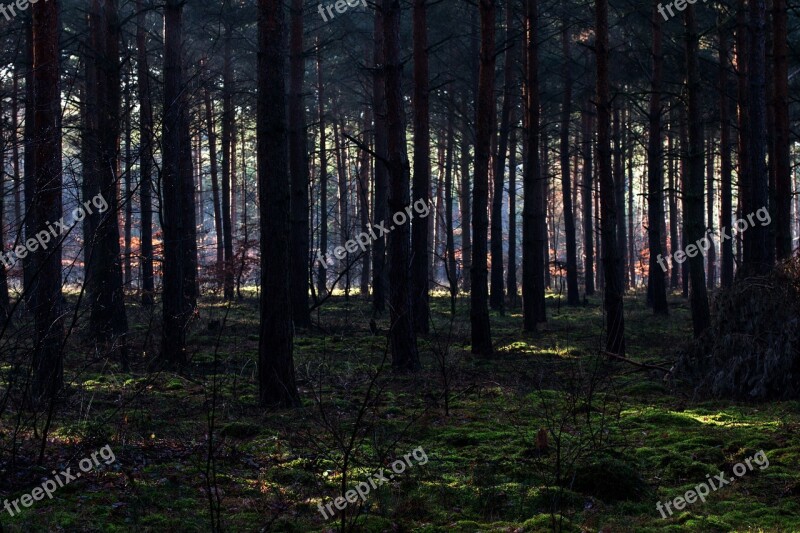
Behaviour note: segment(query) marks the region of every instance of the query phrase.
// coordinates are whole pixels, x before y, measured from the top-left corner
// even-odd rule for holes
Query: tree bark
[[[137,16],[137,85],[140,113],[139,134],[140,138],[139,155],[140,174],[141,230],[142,304],[146,307],[152,306],[154,302],[154,283],[152,229],[152,195],[153,187],[152,180],[153,120],[147,49],[146,16],[142,0],[137,0],[136,6]],[[217,162],[212,157],[212,166]]]
[[[572,190],[570,160],[570,126],[573,84],[570,42],[570,31],[566,21],[562,21],[561,38],[563,61],[562,75],[564,84],[561,111],[560,144],[560,157],[563,211],[565,230],[567,269],[567,305],[575,306],[579,305],[580,299],[578,284],[576,232],[572,198]]]
[[[389,233],[389,246],[390,330],[389,335],[393,368],[398,371],[414,371],[420,368],[420,364],[413,312],[410,271],[409,228],[407,223],[400,224],[394,215],[405,211],[410,204],[409,192],[410,170],[406,149],[402,86],[402,66],[400,60],[400,20],[401,8],[399,0],[382,0],[384,23],[384,51],[386,74],[387,143],[389,187],[388,205],[395,228]]]
[[[484,356],[492,355],[492,345],[488,303],[487,233],[488,229],[488,185],[492,129],[495,114],[494,97],[495,59],[495,17],[496,9],[495,0],[479,0],[481,20],[481,42],[478,99],[476,117],[475,167],[473,189],[473,213],[472,224],[474,232],[472,247],[472,290],[470,296],[470,308],[472,353]]]
[[[387,222],[388,204],[388,170],[387,166],[388,154],[386,95],[386,69],[384,51],[384,18],[383,7],[379,5],[375,11],[373,34],[374,48],[373,61],[374,65],[373,80],[373,105],[375,117],[375,159],[374,198],[373,219],[376,224]],[[385,309],[386,293],[388,282],[386,264],[386,238],[381,234],[374,241],[372,247],[372,291],[373,309],[375,313],[383,313]]]
[[[685,11],[686,39],[687,88],[688,102],[688,178],[685,191],[686,200],[685,219],[685,251],[688,258],[691,287],[690,297],[694,334],[697,339],[709,327],[710,321],[709,305],[707,296],[703,256],[696,249],[696,243],[706,236],[705,231],[703,202],[704,194],[704,166],[702,112],[700,108],[700,93],[701,87],[698,60],[699,36],[697,30],[694,6],[689,5]],[[690,248],[695,247],[694,254]]]
[[[223,281],[223,292],[225,300],[232,300],[234,296],[232,223],[232,197],[231,192],[235,187],[231,180],[235,165],[235,150],[233,146],[235,142],[233,97],[234,87],[232,59],[232,29],[230,21],[231,11],[230,0],[225,0],[224,9],[225,14],[223,45],[223,96],[222,129],[222,221],[224,256]]]
[[[652,20],[653,32],[652,53],[653,69],[649,115],[648,164],[648,244],[649,248],[648,291],[648,303],[652,305],[654,314],[666,316],[669,312],[666,295],[665,270],[667,260],[663,258],[661,231],[663,217],[663,171],[662,110],[661,97],[663,74],[663,44],[662,18],[654,3],[652,11]]]
[[[4,125],[5,127],[5,120],[4,111],[2,105],[2,98],[0,98],[0,253],[5,254],[5,246],[6,241],[4,212],[5,204],[5,160],[6,150]],[[5,262],[5,255],[0,258],[0,332],[5,328],[5,324],[9,316],[10,306],[7,277]]]
[[[514,118],[511,122],[509,141],[509,209],[508,246],[507,291],[509,298],[509,304],[513,307],[517,307],[518,303],[517,258],[517,139],[516,116],[515,109],[512,108],[512,114]]]
[[[455,315],[455,301],[458,291],[453,216],[453,171],[455,143],[454,136],[455,108],[451,94],[447,122],[447,139],[445,173],[445,206],[446,260],[447,276],[451,301],[451,314]]]
[[[413,202],[423,201],[430,206],[431,173],[430,150],[429,81],[427,26],[427,0],[413,0],[413,43],[414,85],[413,101],[414,155]],[[429,259],[432,244],[429,240],[429,232],[433,217],[418,217],[411,221],[412,229],[411,285],[414,322],[417,333],[428,333],[430,328],[429,289]]]
[[[294,407],[300,404],[295,378],[293,355],[293,334],[291,300],[289,292],[290,239],[290,190],[288,170],[288,140],[285,87],[286,55],[283,0],[259,0],[258,33],[259,37],[257,114],[258,174],[260,210],[262,287],[260,301],[260,333],[258,370],[260,403],[262,407]]]
[[[216,240],[216,261],[217,283],[220,288],[223,282],[224,262],[224,235],[222,227],[222,222],[220,192],[218,174],[217,147],[217,140],[215,124],[213,104],[207,84],[204,88],[205,114],[209,148],[212,195]]]
[[[30,197],[34,224],[29,237],[41,232],[50,233],[49,224],[62,218],[61,108],[59,74],[60,47],[59,43],[60,23],[59,18],[60,0],[33,4],[31,28],[32,72],[31,126],[32,168],[36,172],[32,177],[35,196]],[[35,293],[33,299],[34,308],[35,338],[33,361],[34,379],[31,394],[34,401],[54,398],[63,388],[63,356],[61,351],[63,336],[63,314],[61,308],[61,255],[61,235],[55,244],[46,249],[40,248],[32,254],[31,266],[35,273]]]
[[[606,343],[606,352],[625,357],[623,293],[618,272],[619,264],[616,248],[617,209],[615,200],[610,138],[611,130],[611,104],[609,94],[609,85],[608,4],[607,0],[597,0],[595,4],[596,12],[597,95],[598,125],[598,173],[600,189],[602,254],[605,284],[604,303],[606,311],[606,325],[608,332]]]
[[[584,261],[585,295],[590,296],[595,294],[594,249],[594,218],[592,206],[593,194],[593,118],[591,109],[587,103],[582,112],[582,124],[583,128],[582,137],[583,167],[583,187],[582,196],[584,240]]]
[[[733,213],[732,204],[732,175],[730,119],[730,106],[728,88],[729,79],[728,70],[730,47],[728,36],[724,27],[720,27],[719,34],[719,62],[720,68],[719,77],[720,115],[720,180],[721,207],[720,216],[720,235],[731,235],[731,221]],[[722,288],[730,288],[733,283],[734,266],[733,247],[733,241],[729,238],[721,240],[721,267],[720,278]]]
[[[789,258],[792,253],[791,204],[792,197],[790,139],[789,93],[788,76],[788,30],[787,25],[788,13],[786,0],[773,0],[773,11],[772,16],[773,30],[772,35],[773,43],[774,109],[775,123],[773,140],[774,144],[774,165],[776,193],[776,204],[774,208],[777,258],[781,260]]]
[[[290,12],[290,80],[289,103],[289,158],[291,182],[291,210],[290,287],[293,316],[295,327],[307,328],[311,326],[311,317],[308,304],[310,279],[309,264],[310,249],[309,244],[309,170],[307,149],[305,103],[303,88],[304,83],[305,63],[303,44],[303,0],[292,0]]]

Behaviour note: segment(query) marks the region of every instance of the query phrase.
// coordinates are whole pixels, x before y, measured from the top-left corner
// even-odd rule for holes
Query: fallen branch
[[[637,362],[619,355],[610,352],[604,351],[602,353],[608,357],[628,363],[632,365],[643,369],[658,370],[669,374],[672,370],[658,365],[649,365],[651,364]]]

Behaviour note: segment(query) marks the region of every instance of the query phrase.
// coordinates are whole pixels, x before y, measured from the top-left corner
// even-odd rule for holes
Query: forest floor
[[[158,345],[158,316],[136,305],[130,306],[132,373],[120,373],[115,365],[91,360],[88,343],[73,335],[66,365],[67,399],[54,418],[41,468],[34,465],[42,437],[22,433],[16,466],[2,474],[15,485],[1,497],[19,499],[58,469],[77,466],[79,460],[109,443],[116,458],[10,518],[4,510],[0,521],[9,531],[209,531],[216,516],[225,531],[388,531],[465,532],[488,531],[800,531],[800,402],[747,403],[704,399],[685,384],[664,381],[664,373],[598,357],[602,335],[601,301],[596,297],[580,308],[568,308],[552,294],[548,300],[550,322],[537,334],[522,333],[520,309],[491,314],[496,356],[486,360],[469,355],[468,301],[459,299],[453,320],[447,296],[432,298],[434,332],[419,339],[424,371],[407,375],[393,375],[385,358],[388,315],[377,320],[377,336],[370,330],[371,305],[357,296],[332,298],[313,315],[318,328],[296,332],[295,360],[303,405],[300,409],[266,413],[257,406],[258,301],[252,290],[228,309],[220,299],[204,297],[189,340],[194,352],[186,372],[147,374],[146,363]],[[653,317],[637,294],[626,298],[627,349],[631,360],[669,367],[692,333],[687,301],[672,296],[670,318]],[[733,483],[663,519],[657,507],[723,471],[731,479],[733,466],[765,450],[770,466],[749,471]],[[416,449],[405,471],[326,521],[318,509],[379,471]],[[3,446],[7,447],[14,427],[0,427]]]

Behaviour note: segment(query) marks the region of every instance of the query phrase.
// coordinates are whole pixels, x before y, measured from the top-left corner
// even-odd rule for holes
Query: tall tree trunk
[[[492,130],[495,114],[494,97],[495,59],[495,0],[479,0],[481,20],[481,41],[478,97],[476,117],[475,167],[473,189],[473,213],[472,224],[474,232],[472,247],[472,290],[470,296],[470,308],[472,353],[488,357],[493,352],[488,304],[487,234],[488,230],[488,184]]]
[[[35,145],[34,141],[36,134],[34,128],[35,116],[34,87],[35,83],[34,60],[34,38],[32,17],[25,20],[26,33],[25,62],[25,104],[23,137],[24,141],[24,191],[25,201],[24,234],[26,238],[31,238],[36,232],[37,223],[35,217],[34,203],[33,202],[36,190]],[[35,299],[37,291],[33,280],[36,270],[34,262],[35,254],[28,254],[22,258],[23,268],[23,294],[29,309],[36,309]]]
[[[663,110],[661,100],[663,73],[663,45],[662,17],[658,12],[657,7],[653,3],[652,14],[653,37],[652,50],[653,69],[649,115],[648,166],[648,230],[649,264],[648,303],[652,305],[654,314],[666,316],[669,312],[666,295],[665,270],[667,262],[663,257],[661,230],[663,218],[663,156],[662,123]]]
[[[470,152],[470,146],[468,135],[470,124],[467,118],[467,101],[465,97],[462,101],[462,112],[463,120],[460,144],[460,175],[461,179],[460,188],[460,207],[462,250],[462,263],[463,289],[467,292],[471,291],[472,251],[472,229],[471,225],[472,213],[471,181],[469,172]]]
[[[620,105],[614,105],[613,126],[614,147],[613,170],[614,176],[617,213],[617,252],[619,265],[618,270],[620,290],[624,291],[626,287],[627,241],[626,235],[625,212],[625,175],[623,163],[623,151],[621,130]],[[663,214],[663,201],[661,210]]]
[[[598,123],[598,161],[601,213],[601,242],[605,283],[604,301],[606,312],[606,325],[608,332],[606,351],[610,353],[624,356],[625,352],[623,294],[623,289],[618,271],[620,267],[616,250],[617,209],[615,203],[610,137],[611,131],[611,104],[609,94],[609,83],[608,4],[607,0],[597,0],[595,4],[596,10],[597,95]]]
[[[509,142],[509,211],[508,246],[507,291],[509,297],[509,302],[512,307],[517,307],[518,303],[517,258],[517,143],[516,112],[512,108],[512,115],[514,118],[511,122]]]
[[[720,235],[731,235],[732,203],[732,175],[730,119],[730,105],[728,89],[729,78],[728,71],[730,48],[728,37],[725,28],[721,26],[719,32],[719,63],[720,67],[719,78],[720,112],[720,161],[721,165],[720,178],[721,209],[720,214]],[[733,283],[734,264],[732,240],[723,238],[720,243],[721,247],[721,287],[730,288]]]
[[[401,224],[395,220],[395,214],[405,211],[410,204],[409,192],[410,170],[406,149],[402,86],[402,66],[400,60],[400,22],[401,8],[399,0],[383,0],[382,5],[384,20],[384,52],[386,71],[387,147],[388,159],[389,191],[388,204],[395,227],[389,235],[389,246],[390,330],[389,335],[393,369],[400,371],[420,369],[420,363],[414,324],[410,270],[411,262],[409,246],[410,231],[407,223]]]
[[[370,228],[369,221],[369,214],[370,195],[369,191],[370,171],[370,156],[369,152],[366,148],[361,150],[359,166],[359,185],[358,189],[360,222],[362,234],[368,235]],[[360,285],[360,292],[362,296],[369,297],[370,266],[370,259],[371,251],[368,246],[363,251]],[[371,107],[367,105],[364,112],[363,142],[363,146],[368,148],[371,144],[370,131],[372,124],[372,112]]]
[[[222,221],[224,256],[223,283],[223,292],[225,300],[232,300],[234,295],[233,254],[232,229],[232,202],[231,191],[235,186],[231,181],[235,163],[235,158],[233,145],[235,137],[234,128],[234,114],[233,99],[234,86],[232,60],[232,28],[229,18],[231,14],[231,7],[230,0],[225,0],[224,9],[226,16],[224,23],[223,66],[223,98],[222,131]]]
[[[628,236],[628,251],[629,283],[632,288],[636,288],[637,284],[636,271],[637,256],[634,235],[634,178],[633,174],[634,160],[634,145],[632,131],[632,126],[626,129],[626,148],[628,193],[628,205],[627,216],[628,222],[627,226]],[[630,112],[629,110],[627,124],[630,120]]]
[[[561,38],[563,61],[562,75],[564,84],[561,111],[560,142],[560,157],[563,211],[565,230],[567,269],[567,305],[575,306],[579,305],[580,299],[578,284],[576,232],[572,198],[572,190],[570,160],[570,126],[573,86],[570,41],[570,31],[566,20],[562,21]]]
[[[189,205],[193,197],[193,189],[187,179],[191,174],[191,158],[186,157],[189,147],[188,123],[186,116],[182,70],[182,0],[167,0],[165,9],[164,76],[164,98],[165,102],[162,147],[162,197],[164,248],[163,275],[163,330],[161,358],[168,366],[183,366],[186,362],[186,329],[194,307],[196,296],[196,263],[191,259],[196,249],[193,234],[193,205]]]
[[[209,148],[212,195],[216,241],[216,269],[218,286],[222,287],[224,267],[224,236],[222,225],[221,205],[218,174],[217,147],[217,140],[213,104],[207,84],[204,89],[205,112],[207,132]]]
[[[511,111],[514,104],[513,100],[514,80],[514,40],[512,36],[512,29],[514,22],[514,0],[506,0],[505,18],[506,34],[504,61],[504,78],[503,101],[501,112],[501,120],[498,135],[498,144],[495,161],[491,225],[491,285],[490,302],[491,308],[503,312],[505,299],[504,294],[503,232],[502,223],[502,211],[506,155],[511,124]]]
[[[455,143],[454,136],[455,108],[451,92],[447,122],[447,139],[444,189],[445,187],[446,265],[446,270],[451,300],[451,313],[455,316],[455,301],[458,291],[453,217],[453,171]]]
[[[293,334],[291,300],[289,292],[290,240],[290,192],[288,169],[288,138],[285,99],[286,54],[283,0],[259,0],[258,33],[259,37],[258,50],[257,142],[258,174],[260,209],[262,287],[260,301],[260,333],[258,371],[260,404],[264,407],[292,407],[300,404],[295,378],[293,355]]]
[[[431,184],[429,94],[429,88],[427,24],[427,0],[413,0],[413,37],[414,91],[413,98],[414,144],[413,202],[422,201],[429,205]],[[418,217],[411,221],[412,231],[411,281],[413,313],[415,324],[415,330],[419,333],[428,333],[430,328],[429,291],[429,257],[432,243],[429,242],[429,232],[433,217]]]
[[[593,192],[593,141],[592,137],[593,127],[593,115],[588,103],[582,111],[582,137],[583,167],[583,187],[582,196],[584,240],[584,261],[585,295],[590,296],[594,295],[595,289],[594,254],[594,218],[592,206]]]
[[[707,152],[706,153],[706,190],[707,220],[707,233],[709,237],[710,246],[707,253],[707,286],[709,290],[715,289],[716,273],[716,246],[713,240],[714,228],[714,188],[713,184],[714,174],[714,153],[713,138],[709,136]]]
[[[4,111],[2,105],[2,98],[0,98],[0,255],[0,287],[0,332],[5,328],[5,323],[9,316],[10,306],[5,259],[5,245],[6,241],[4,212],[5,202],[5,157],[6,153],[5,134],[4,128],[5,124],[5,120]]]
[[[334,119],[333,126],[334,142],[338,173],[339,209],[339,217],[340,239],[341,247],[344,248],[345,244],[350,238],[349,199],[349,166],[346,161],[346,148],[342,139],[344,135],[344,125],[339,126],[338,120]],[[352,259],[349,254],[345,256],[345,296],[348,300],[351,284],[351,271]]]
[[[289,158],[292,196],[291,205],[290,289],[294,322],[296,327],[306,328],[311,326],[311,318],[308,304],[310,275],[309,270],[309,257],[310,253],[309,238],[309,170],[307,148],[304,85],[305,62],[303,44],[303,0],[292,0],[290,15],[290,78],[289,103]]]
[[[130,77],[126,72],[125,81],[124,103],[125,115],[125,195],[124,199],[125,207],[125,220],[124,225],[125,247],[124,258],[125,262],[124,269],[124,283],[125,287],[131,287],[133,278],[132,271],[132,230],[133,208],[132,197],[133,193],[132,156],[132,129],[131,114]]]
[[[33,4],[31,26],[32,72],[31,76],[32,86],[32,130],[35,141],[31,141],[32,152],[33,186],[35,197],[30,197],[34,223],[33,231],[25,236],[50,232],[48,225],[62,218],[61,106],[59,87],[60,27],[59,16],[60,0]],[[31,264],[36,276],[34,297],[35,345],[33,360],[34,380],[31,392],[33,400],[54,398],[63,388],[63,357],[61,352],[63,336],[63,315],[61,309],[61,235],[54,246],[33,252]]]
[[[18,114],[19,98],[19,66],[16,62],[14,66],[12,86],[11,115],[11,132],[12,162],[14,186],[14,225],[16,228],[15,236],[21,240],[23,231],[22,200],[21,195],[23,188],[20,170],[19,143],[19,126],[18,122],[19,118]]]
[[[139,188],[141,207],[141,246],[142,290],[142,304],[147,307],[153,306],[154,284],[152,230],[152,195],[153,187],[152,180],[153,120],[147,52],[147,42],[146,13],[144,9],[142,0],[137,0],[136,6],[137,16],[137,85],[140,114],[139,132],[140,140],[139,150],[140,182]],[[211,165],[215,164],[214,158]]]
[[[675,114],[673,111],[676,107],[671,104],[669,116],[669,125],[667,129],[668,163],[668,194],[669,214],[670,236],[670,257],[674,257],[675,252],[679,249],[679,235],[678,212],[676,173],[675,157],[674,153],[675,139],[674,130]],[[674,290],[678,288],[679,284],[680,269],[674,261],[669,265],[670,275],[670,289]]]
[[[535,331],[538,324],[546,321],[544,290],[544,233],[543,229],[545,222],[544,199],[544,187],[540,162],[540,123],[538,33],[539,9],[538,0],[527,0],[526,9],[526,37],[527,59],[526,69],[527,85],[527,161],[525,167],[524,186],[525,196],[523,210],[523,241],[522,245],[523,275],[523,327],[525,331]]]
[[[127,370],[127,351],[125,339],[127,332],[127,319],[124,304],[124,292],[118,220],[119,206],[118,194],[120,161],[118,151],[120,139],[120,80],[119,39],[116,0],[92,0],[90,14],[90,32],[95,56],[91,59],[97,63],[96,87],[88,93],[94,97],[87,101],[87,117],[93,117],[85,128],[97,128],[90,138],[97,143],[95,167],[87,169],[86,175],[91,176],[91,187],[83,189],[93,197],[84,196],[84,203],[100,195],[108,203],[108,209],[102,213],[98,211],[91,215],[93,232],[85,239],[92,242],[86,260],[87,282],[93,288],[89,294],[91,306],[90,324],[92,333],[97,341],[110,343],[119,353],[123,369]]]
[[[737,12],[736,39],[735,43],[736,57],[738,116],[738,164],[737,168],[738,188],[738,195],[737,218],[744,217],[751,212],[751,199],[750,150],[751,124],[748,81],[748,76],[750,40],[747,15],[747,0],[737,0]],[[751,239],[743,239],[742,233],[737,233],[737,243],[740,251],[739,264],[742,265],[742,258],[746,261],[752,255],[750,249]]]
[[[373,220],[377,225],[388,221],[388,154],[386,94],[386,75],[384,49],[384,17],[383,8],[380,4],[375,11],[373,34],[374,50],[373,61],[374,65],[373,80],[373,107],[375,115],[375,167]],[[388,285],[386,262],[386,238],[381,234],[374,241],[372,247],[373,275],[372,287],[373,293],[372,298],[374,313],[381,313],[385,311],[386,292]]]
[[[703,129],[700,105],[700,93],[701,87],[698,60],[699,36],[697,30],[694,5],[689,5],[685,11],[686,35],[686,53],[688,108],[688,167],[688,179],[685,192],[686,199],[685,250],[689,265],[691,285],[690,297],[694,333],[697,338],[709,327],[710,321],[709,306],[706,288],[703,255],[698,251],[696,243],[706,236],[705,231],[703,202],[704,192],[703,182],[704,178]]]
[[[750,180],[750,210],[742,215],[748,215],[760,209],[769,207],[768,192],[768,176],[765,162],[767,129],[766,120],[766,36],[765,32],[766,0],[749,0],[750,43],[748,69],[748,90],[750,127],[748,173]],[[750,253],[748,257],[746,244],[743,270],[746,275],[765,274],[771,269],[770,252],[769,229],[757,223],[743,234],[745,243],[750,242]]]
[[[791,183],[790,126],[788,72],[788,30],[787,26],[788,12],[786,0],[773,0],[772,24],[773,28],[774,96],[773,102],[775,119],[774,136],[774,166],[776,190],[775,225],[777,256],[779,260],[790,258],[792,251],[791,209],[792,190]]]

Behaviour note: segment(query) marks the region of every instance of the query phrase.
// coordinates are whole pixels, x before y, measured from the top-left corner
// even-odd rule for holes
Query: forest
[[[800,532],[800,1],[789,0],[0,0],[0,532],[523,532]]]

